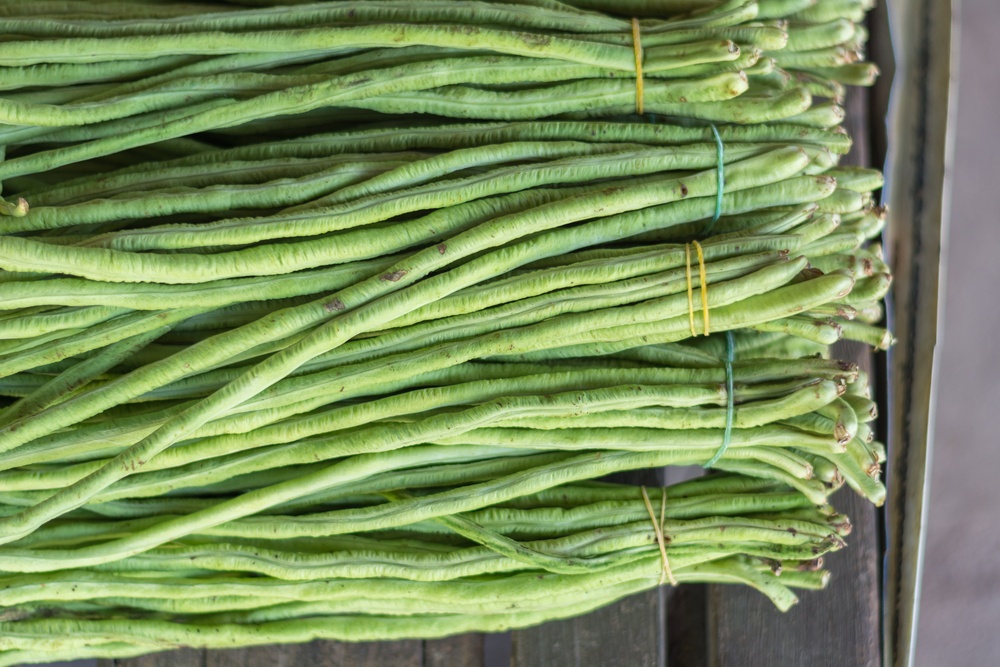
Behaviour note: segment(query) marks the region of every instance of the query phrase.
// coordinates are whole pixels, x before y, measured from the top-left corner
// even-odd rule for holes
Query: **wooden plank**
[[[667,590],[666,629],[667,654],[666,664],[672,667],[707,667],[707,638],[706,633],[707,611],[707,586],[700,584],[688,584]],[[681,467],[669,467],[664,470],[664,484],[671,485],[704,475],[704,469],[699,466],[685,466]]]
[[[589,667],[595,665],[619,665],[633,667],[666,667],[666,590],[661,588],[635,595],[581,617],[548,623],[512,633],[512,667]],[[659,471],[649,470],[610,477],[613,481],[654,486],[663,484]]]
[[[356,643],[317,641],[304,644],[260,646],[227,650],[203,650],[183,649],[127,659],[103,660],[98,662],[98,667],[300,667],[306,665],[310,667],[382,667],[387,664],[396,667],[424,667],[422,642],[418,639],[409,641]],[[469,667],[478,667],[477,663],[469,663]],[[454,663],[460,667],[464,667],[465,663]]]
[[[701,584],[687,584],[668,591],[667,608],[667,665],[671,667],[708,667],[708,651],[706,627],[707,619],[707,604],[708,586]]]
[[[481,634],[470,633],[443,639],[429,640],[423,641],[423,667],[483,667],[484,642]]]
[[[512,667],[588,667],[592,665],[628,665],[632,667],[659,667],[665,664],[662,629],[665,625],[663,589],[656,589],[636,595],[582,617],[549,623],[538,627],[514,632]]]
[[[298,667],[307,665],[311,667],[380,667],[387,665],[402,667],[422,667],[422,642],[418,640],[391,642],[350,643],[327,641],[316,641],[304,644],[253,647],[229,650],[208,651],[204,667]],[[185,663],[177,662],[171,664],[180,667]]]
[[[778,612],[766,597],[746,587],[717,585],[708,587],[708,664],[712,667],[771,667],[775,665],[807,665],[811,667],[874,666],[881,664],[879,571],[880,540],[876,509],[848,488],[833,496],[833,506],[850,517],[854,526],[847,549],[827,557],[826,564],[831,573],[831,585],[824,591],[799,593],[800,603],[787,613]],[[868,138],[868,91],[852,89],[845,103],[847,114],[845,127],[854,140],[852,152],[842,160],[843,164],[868,165],[870,161]],[[856,362],[874,378],[872,352],[862,345],[843,343],[834,348],[834,357]]]
[[[512,662],[512,633],[509,631],[501,633],[489,633],[483,635],[483,667],[510,667]]]
[[[206,651],[198,649],[182,649],[180,650],[157,653],[136,658],[120,659],[98,660],[97,667],[181,667],[205,667],[205,655]]]

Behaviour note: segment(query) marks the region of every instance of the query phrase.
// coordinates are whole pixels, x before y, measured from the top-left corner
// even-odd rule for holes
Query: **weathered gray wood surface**
[[[579,618],[549,623],[538,627],[513,633],[512,667],[588,667],[592,665],[627,665],[637,667],[660,667],[665,665],[665,591],[653,590],[624,599],[615,604]]]
[[[481,667],[483,663],[482,635],[462,635],[442,640],[353,643],[318,641],[305,644],[281,646],[267,646],[215,651],[186,649],[155,654],[136,658],[98,661],[98,667],[387,667]]]

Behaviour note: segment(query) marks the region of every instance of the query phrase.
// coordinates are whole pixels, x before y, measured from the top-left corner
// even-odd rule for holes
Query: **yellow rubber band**
[[[666,488],[661,488],[661,497],[660,520],[659,524],[661,532],[664,534],[664,538],[666,538],[666,534],[664,530],[665,517],[666,505]]]
[[[710,334],[710,325],[707,278],[704,257],[702,247],[697,241],[693,241],[698,257],[700,278],[704,333],[705,337]]]
[[[659,583],[661,586],[667,581],[676,587],[677,583],[670,567],[665,545],[665,538],[662,523],[665,516],[666,496],[665,491],[661,491],[661,515],[658,521],[650,501],[645,487],[643,486],[641,491],[644,502],[653,524],[655,534],[661,556],[662,564],[661,577]]]
[[[642,66],[643,56],[643,50],[641,44],[640,26],[638,19],[632,18],[632,33],[635,61],[636,83],[636,113],[641,116],[644,112],[644,87]]]
[[[691,255],[691,249],[690,244],[685,244],[686,260],[686,268],[687,290],[689,313],[689,324],[692,337],[698,336],[695,328],[694,319],[694,311],[693,288],[692,278]]]

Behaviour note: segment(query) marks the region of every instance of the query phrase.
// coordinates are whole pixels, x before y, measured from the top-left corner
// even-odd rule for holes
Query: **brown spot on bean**
[[[445,254],[447,250],[447,245],[444,243],[442,243],[437,245],[437,249],[440,255],[441,254]]]
[[[386,281],[397,282],[409,272],[406,270],[401,269],[391,273],[383,274],[380,278],[381,280]]]
[[[341,311],[346,308],[345,304],[338,298],[334,298],[334,299],[324,305],[324,309],[328,312]]]
[[[542,34],[536,34],[528,33],[522,35],[522,41],[529,46],[548,46],[551,42],[551,36]]]
[[[682,181],[680,184],[679,182],[680,192],[682,197],[686,197],[688,194],[688,187]]]

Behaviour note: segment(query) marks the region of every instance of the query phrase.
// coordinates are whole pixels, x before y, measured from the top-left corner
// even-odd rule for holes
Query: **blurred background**
[[[1000,343],[993,327],[1000,329],[1000,174],[997,162],[1000,157],[1000,56],[1000,2],[996,0],[959,0],[960,40],[958,100],[953,136],[955,149],[950,233],[944,294],[943,329],[939,338],[938,396],[934,451],[930,485],[926,554],[916,656],[916,667],[992,667],[1000,663],[1000,484],[992,477],[1000,468],[1000,441],[991,423],[1000,405]]]

